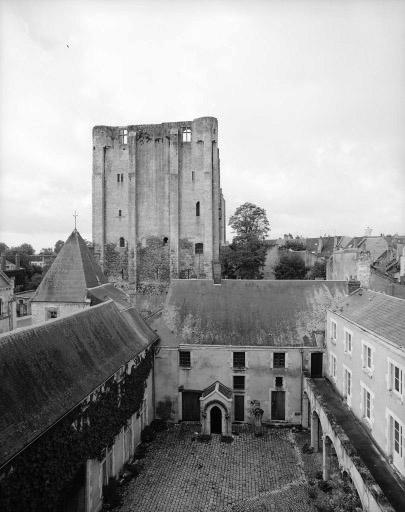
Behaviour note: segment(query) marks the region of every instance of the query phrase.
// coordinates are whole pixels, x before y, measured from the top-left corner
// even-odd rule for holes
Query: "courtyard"
[[[222,442],[220,435],[215,435],[208,441],[197,441],[197,426],[180,424],[158,433],[156,439],[148,445],[140,474],[122,488],[123,503],[118,510],[122,512],[155,512],[218,511],[241,512],[247,511],[310,512],[317,510],[311,497],[311,485],[315,486],[316,477],[321,469],[321,454],[303,453],[302,447],[309,442],[309,434],[289,428],[264,428],[262,436],[256,437],[248,425],[241,428],[231,443]]]

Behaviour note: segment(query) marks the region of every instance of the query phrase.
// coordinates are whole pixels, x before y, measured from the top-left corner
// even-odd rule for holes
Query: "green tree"
[[[306,268],[304,262],[299,255],[289,252],[291,253],[286,253],[281,256],[278,264],[274,268],[275,278],[279,280],[298,279],[304,279],[306,274]]]
[[[317,279],[315,278],[322,279],[326,279],[326,261],[316,261],[312,267],[311,268],[309,273],[309,277],[312,279]]]
[[[60,240],[58,240],[55,244],[54,249],[54,253],[57,254],[59,253],[64,244],[64,241]]]
[[[247,202],[237,208],[233,216],[229,219],[229,224],[238,237],[244,238],[253,236],[259,239],[264,239],[270,230],[270,226],[264,209],[248,202]]]
[[[42,248],[40,252],[40,254],[49,255],[53,255],[54,253],[53,249],[51,247],[49,248]]]
[[[237,208],[234,215],[230,218],[229,223],[236,235],[230,245],[221,249],[220,257],[223,276],[228,278],[255,279],[260,279],[263,277],[262,270],[266,259],[267,247],[265,238],[270,229],[269,222],[267,218],[265,210],[251,203],[246,203]]]
[[[5,243],[1,242],[0,243],[0,255],[6,252],[9,248]]]

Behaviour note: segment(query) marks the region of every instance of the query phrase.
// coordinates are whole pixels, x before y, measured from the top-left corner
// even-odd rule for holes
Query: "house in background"
[[[31,300],[32,322],[36,324],[50,319],[58,318],[89,307],[91,302],[87,295],[88,288],[92,288],[107,283],[107,279],[91,253],[79,232],[75,228],[61,249],[53,263],[38,287],[35,294]]]
[[[15,303],[13,299],[14,289],[14,279],[8,277],[4,272],[0,270],[0,333],[6,332],[12,330],[15,325],[16,310],[15,312]]]
[[[335,308],[328,311],[326,338],[328,361],[326,373],[329,380],[354,414],[360,420],[386,457],[400,474],[405,477],[405,313],[405,300],[369,290],[359,289],[344,300],[339,310]]]

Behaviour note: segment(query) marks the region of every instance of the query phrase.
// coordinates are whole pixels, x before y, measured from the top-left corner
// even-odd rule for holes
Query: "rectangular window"
[[[399,422],[394,419],[393,420],[393,429],[394,447],[393,445],[394,451],[400,456],[398,457],[402,457],[402,427]]]
[[[336,374],[337,362],[336,357],[334,354],[330,354],[330,374],[336,381]]]
[[[275,380],[275,387],[283,387],[283,377],[276,377]]]
[[[365,388],[363,388],[363,415],[366,419],[371,420],[371,395],[369,391]]]
[[[337,325],[335,321],[331,320],[331,339],[334,341],[336,341],[337,337]]]
[[[185,142],[191,142],[191,129],[189,128],[184,128],[182,134],[182,141]]]
[[[389,389],[393,391],[402,397],[403,391],[403,373],[402,369],[393,362],[389,362]]]
[[[345,352],[347,353],[351,353],[352,351],[352,335],[350,332],[345,330]]]
[[[233,379],[233,389],[244,390],[245,388],[245,377],[243,376],[234,376]]]
[[[233,352],[233,367],[236,368],[245,368],[245,352]]]
[[[203,254],[203,243],[196,243],[195,246],[195,254]]]
[[[127,141],[128,133],[127,129],[120,129],[119,132],[119,141],[121,145],[127,144]]]
[[[285,354],[284,352],[282,353],[274,353],[273,356],[273,367],[276,368],[285,368]]]
[[[235,395],[234,398],[234,417],[235,421],[244,421],[244,396],[242,395]]]
[[[120,182],[120,175],[118,172],[117,177],[117,182]]]
[[[372,350],[370,346],[364,343],[363,344],[363,354],[362,352],[363,360],[363,368],[367,369],[372,370],[372,362],[373,364],[372,357]]]
[[[179,365],[183,367],[191,367],[191,360],[190,351],[180,351],[179,354]]]
[[[351,372],[347,369],[344,369],[344,394],[346,398],[350,398],[351,397],[352,389],[351,390],[352,384],[352,376]]]

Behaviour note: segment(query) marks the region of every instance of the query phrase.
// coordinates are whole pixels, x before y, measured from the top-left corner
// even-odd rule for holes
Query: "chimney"
[[[350,295],[361,287],[361,285],[360,281],[354,280],[352,279],[348,281],[348,294]]]
[[[15,261],[16,269],[19,269],[20,267],[20,254],[17,252],[15,256]]]
[[[1,255],[1,270],[4,271],[6,270],[6,254],[4,253],[2,254]]]

